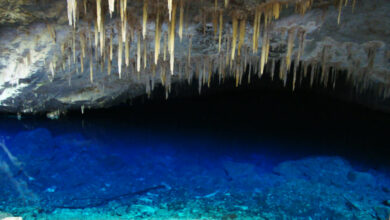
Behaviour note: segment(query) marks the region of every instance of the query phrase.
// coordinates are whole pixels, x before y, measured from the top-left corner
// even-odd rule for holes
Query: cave
[[[78,0],[0,0],[0,220],[25,219],[248,219],[339,219],[390,220],[390,145],[388,139],[390,127],[390,2],[385,0]]]

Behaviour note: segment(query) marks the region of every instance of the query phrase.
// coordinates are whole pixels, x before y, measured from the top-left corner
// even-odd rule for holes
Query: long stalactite
[[[219,13],[219,30],[218,45],[218,53],[222,52],[221,51],[222,36],[223,28],[223,14],[222,9]]]
[[[236,15],[233,15],[232,18],[232,38],[231,55],[231,60],[232,62],[235,58],[236,47],[237,39],[238,20]]]
[[[155,53],[154,60],[154,64],[157,66],[160,53],[160,48],[161,36],[161,32],[160,15],[160,11],[158,10],[157,12],[155,26],[155,47],[154,55]]]
[[[179,23],[179,31],[178,36],[179,34],[180,42],[181,42],[183,38],[183,30],[184,14],[184,0],[180,0],[180,8]]]
[[[142,33],[143,39],[145,39],[147,30],[148,13],[148,0],[144,0],[143,13]]]
[[[174,73],[174,63],[175,55],[174,57],[175,46],[175,42],[176,16],[176,8],[177,6],[175,2],[172,7],[172,12],[171,17],[172,15],[170,26],[169,37],[169,41],[168,46],[170,57],[170,69],[172,76]]]

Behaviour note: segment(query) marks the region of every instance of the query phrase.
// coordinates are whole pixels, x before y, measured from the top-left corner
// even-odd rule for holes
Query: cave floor
[[[386,167],[377,167],[361,166],[337,155],[283,155],[277,150],[260,151],[226,149],[227,142],[203,139],[199,137],[170,139],[147,135],[141,138],[139,134],[121,134],[128,138],[105,139],[97,133],[95,137],[88,137],[78,132],[62,134],[55,134],[46,129],[41,128],[9,134],[4,137],[4,144],[1,152],[0,217],[21,216],[25,219],[379,219],[388,220],[390,213],[390,175]],[[266,149],[276,148],[272,142],[263,142]]]

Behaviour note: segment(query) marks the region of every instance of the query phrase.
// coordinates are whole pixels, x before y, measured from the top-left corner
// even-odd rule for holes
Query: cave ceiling
[[[299,87],[298,79],[307,78],[308,83],[330,87],[336,84],[337,74],[344,74],[351,88],[347,96],[354,97],[371,97],[376,100],[375,106],[384,109],[389,109],[390,81],[390,14],[390,2],[386,0],[237,0],[44,0],[0,0],[0,111],[15,113],[65,112],[70,109],[99,108],[108,107],[121,100],[135,98],[152,92],[160,84],[164,87],[167,99],[174,83],[199,82],[199,90],[208,85],[212,77],[217,77],[222,81],[226,78],[234,78],[238,87],[243,81],[244,75],[250,72],[252,77],[261,77],[265,74],[286,83],[291,76],[293,90]]]

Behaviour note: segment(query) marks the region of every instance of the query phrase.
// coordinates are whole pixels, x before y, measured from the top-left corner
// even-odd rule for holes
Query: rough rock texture
[[[156,83],[163,83],[169,93],[172,83],[182,81],[199,81],[201,85],[206,84],[213,74],[222,75],[226,71],[219,67],[226,66],[227,76],[238,78],[241,84],[245,63],[249,63],[251,71],[258,75],[263,39],[263,30],[258,39],[259,51],[252,55],[252,38],[254,31],[254,23],[255,9],[265,3],[261,1],[250,0],[230,1],[229,6],[225,8],[222,1],[217,1],[218,7],[214,9],[214,1],[186,1],[184,5],[183,40],[179,41],[180,9],[180,2],[178,1],[176,16],[175,63],[174,75],[170,75],[169,51],[163,61],[164,43],[167,39],[169,27],[168,10],[165,4],[149,1],[149,5],[146,40],[140,41],[141,71],[137,72],[137,42],[142,30],[143,1],[127,1],[127,35],[129,39],[129,66],[125,65],[125,47],[123,42],[122,72],[118,74],[118,52],[121,29],[118,0],[114,16],[110,18],[107,1],[103,1],[102,12],[105,34],[104,56],[99,55],[99,46],[95,46],[94,27],[96,23],[96,1],[78,0],[78,20],[75,28],[68,25],[67,5],[65,0],[0,0],[0,111],[19,113],[53,112],[54,116],[66,110],[88,107],[96,108],[107,107],[122,100],[139,96],[150,92]],[[353,8],[353,1],[314,1],[313,5],[302,15],[294,11],[296,1],[266,1],[270,3],[281,2],[280,18],[270,22],[267,29],[270,44],[268,64],[264,62],[265,70],[284,82],[289,77],[293,78],[294,88],[297,79],[306,76],[310,82],[325,87],[335,85],[338,71],[348,75],[348,81],[353,87],[349,94],[345,94],[346,98],[359,97],[358,101],[384,109],[389,109],[389,82],[390,53],[389,42],[390,18],[388,13],[390,2],[383,0],[364,1],[358,0]],[[232,45],[232,29],[234,17],[238,18],[237,28],[239,33],[243,19],[246,23],[241,56],[236,53],[237,58],[229,63]],[[158,10],[161,18],[161,52],[158,66],[153,65],[154,56],[155,24]],[[218,13],[222,11],[224,23],[221,38],[221,52],[218,51],[218,30],[214,27],[220,23]],[[113,42],[113,56],[111,74],[108,76],[108,55],[110,38]],[[144,69],[144,45],[148,48],[146,54],[148,63]],[[81,60],[83,45],[86,45],[86,56]],[[188,65],[189,48],[191,44],[191,65]],[[288,59],[293,63],[291,72],[288,72]],[[263,14],[261,25],[261,30],[265,27]],[[90,59],[92,59],[93,75],[90,70]],[[290,2],[289,8],[284,8],[286,2]],[[341,7],[340,24],[337,23]],[[289,51],[289,38],[293,45]],[[236,48],[240,43],[238,35]],[[80,69],[83,61],[83,73]],[[294,61],[300,59],[299,65]],[[84,1],[87,8],[85,14]]]

